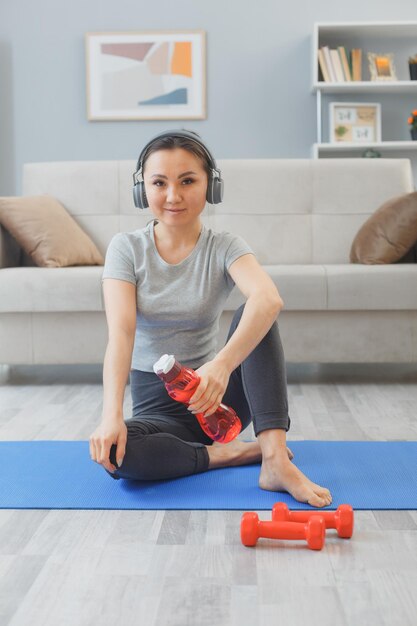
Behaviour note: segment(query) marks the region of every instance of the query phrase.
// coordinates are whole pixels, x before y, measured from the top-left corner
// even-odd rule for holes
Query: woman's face
[[[168,226],[179,225],[188,225],[198,217],[205,207],[208,178],[201,160],[193,154],[182,148],[158,150],[150,155],[146,161],[143,174],[146,194],[149,206],[157,219]]]

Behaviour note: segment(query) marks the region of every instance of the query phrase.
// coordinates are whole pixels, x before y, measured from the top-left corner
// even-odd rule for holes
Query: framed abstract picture
[[[206,68],[205,31],[199,30],[187,31],[124,32],[86,33],[86,42],[87,118],[92,121],[104,120],[149,120],[206,119]]]

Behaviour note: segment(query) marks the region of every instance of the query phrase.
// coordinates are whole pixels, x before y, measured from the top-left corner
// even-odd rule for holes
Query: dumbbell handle
[[[292,511],[283,503],[276,503],[272,510],[272,520],[278,522],[288,521],[295,522],[301,522],[305,523],[314,516],[321,516],[324,520],[326,528],[336,528],[340,537],[351,538],[353,531],[353,510],[351,506],[346,504],[340,505],[336,511]]]
[[[335,519],[334,512],[328,511],[289,511],[285,521],[298,522],[307,522],[309,518],[315,515],[319,515],[322,516],[325,522],[326,528],[333,528]]]
[[[241,524],[241,539],[244,546],[254,546],[260,537],[275,539],[301,539],[306,540],[310,549],[321,550],[325,541],[325,524],[322,518],[316,517],[304,524],[302,523],[283,521],[261,521],[255,512],[247,512],[242,515]]]
[[[291,521],[259,521],[258,524],[259,535],[266,538],[293,539],[306,539],[307,533],[307,524],[302,524]]]

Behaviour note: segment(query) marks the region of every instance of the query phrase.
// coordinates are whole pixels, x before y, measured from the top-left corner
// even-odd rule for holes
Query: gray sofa
[[[232,159],[218,161],[225,183],[224,203],[214,206],[206,205],[204,223],[215,230],[226,230],[242,235],[254,249],[260,262],[276,283],[286,305],[278,318],[287,362],[412,362],[417,360],[417,264],[355,265],[349,263],[350,246],[357,231],[370,214],[389,198],[414,190],[410,162],[405,159]],[[102,267],[35,268],[3,228],[0,235],[0,364],[99,363],[103,361],[107,338],[107,331],[101,287]],[[139,212],[132,201],[132,176],[136,163],[132,161],[103,161],[32,163],[24,165],[23,195],[49,194],[58,198],[104,254],[113,233],[142,228],[151,218],[150,210]],[[244,300],[235,287],[220,319],[219,346],[223,342],[233,311]]]

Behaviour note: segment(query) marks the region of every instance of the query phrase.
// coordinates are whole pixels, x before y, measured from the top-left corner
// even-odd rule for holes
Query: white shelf
[[[414,37],[417,29],[417,21],[393,21],[391,22],[346,22],[342,24],[339,22],[321,22],[315,25],[319,27],[321,35],[340,36],[345,36],[347,31],[354,31],[360,37],[365,39],[371,37],[385,38],[406,37]]]
[[[364,143],[363,144],[347,142],[333,143],[318,143],[314,144],[315,150],[322,152],[340,152],[363,151],[370,148],[378,150],[389,151],[400,151],[417,150],[417,141],[388,141]]]
[[[320,91],[324,93],[411,93],[415,92],[417,95],[417,80],[410,81],[354,81],[339,83],[326,82],[322,81],[316,82],[313,86],[313,92]]]

